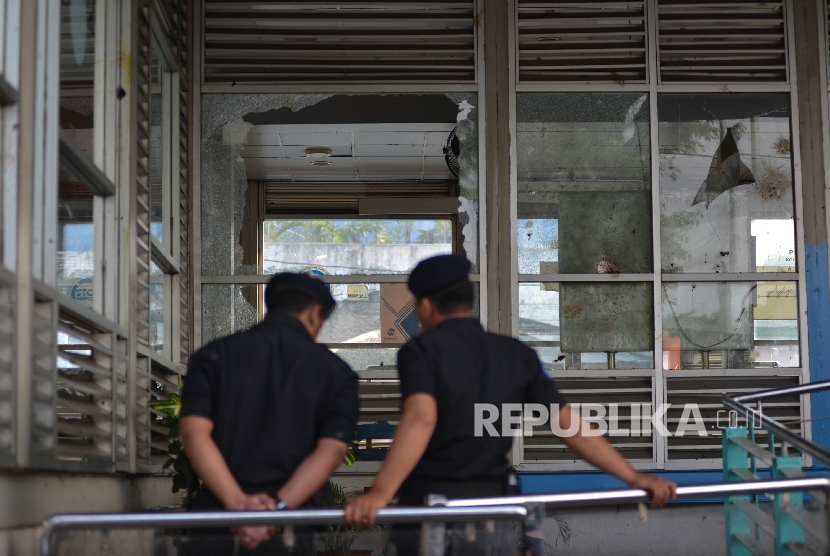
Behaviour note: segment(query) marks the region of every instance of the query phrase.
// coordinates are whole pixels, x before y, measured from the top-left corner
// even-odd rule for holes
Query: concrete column
[[[801,300],[801,310],[807,310],[810,375],[811,381],[830,379],[830,281],[828,277],[828,251],[824,146],[824,136],[822,110],[828,99],[822,98],[821,69],[821,50],[827,46],[821,32],[823,15],[816,0],[793,0],[793,16],[797,87],[798,120],[791,123],[799,132],[802,185],[805,261],[807,300]],[[813,439],[822,445],[830,444],[830,422],[816,421],[813,425]],[[813,397],[812,416],[824,416],[830,409],[830,394]]]
[[[505,0],[484,0],[484,47],[485,115],[486,196],[484,200],[487,220],[487,259],[485,263],[487,270],[487,327],[491,332],[511,334],[512,288],[511,281],[513,260],[511,231],[510,160],[511,141],[509,121],[510,72],[509,33],[509,3]]]

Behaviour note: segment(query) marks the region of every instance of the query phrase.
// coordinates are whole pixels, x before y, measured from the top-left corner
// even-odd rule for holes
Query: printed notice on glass
[[[369,300],[369,290],[367,285],[349,284],[347,287],[347,300],[352,301],[365,301]]]

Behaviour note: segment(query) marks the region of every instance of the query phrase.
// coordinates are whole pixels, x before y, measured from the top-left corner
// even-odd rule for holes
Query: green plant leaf
[[[343,460],[344,465],[348,467],[352,467],[355,463],[355,457],[354,453],[350,450],[345,454],[344,458],[344,462]]]

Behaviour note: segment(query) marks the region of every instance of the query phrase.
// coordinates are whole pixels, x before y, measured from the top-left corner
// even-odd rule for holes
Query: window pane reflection
[[[435,255],[452,253],[453,226],[451,220],[269,220],[264,223],[263,234],[264,270],[266,274],[284,271],[311,271],[321,274],[339,275],[358,274],[389,274],[406,273],[412,270],[419,261]]]
[[[745,368],[770,367],[796,367],[800,366],[797,289],[795,282],[721,282],[717,283],[668,283],[663,285],[663,364],[666,369]]]
[[[164,356],[165,350],[164,309],[164,295],[165,291],[164,284],[165,277],[161,269],[153,262],[151,262],[150,273],[150,285],[149,289],[150,299],[150,333],[151,349]]]
[[[58,200],[58,250],[57,273],[59,291],[92,308],[93,298],[93,276],[95,264],[93,209],[93,196],[74,176],[61,165],[59,173]]]
[[[651,283],[521,283],[519,287],[519,338],[534,347],[548,369],[620,369],[653,368],[653,296]]]
[[[152,235],[160,242],[164,242],[163,231],[163,158],[162,154],[163,148],[163,137],[162,106],[163,102],[161,70],[155,50],[153,50],[151,60],[150,128],[150,180],[149,184],[150,190],[150,226]]]
[[[795,254],[789,97],[785,95],[744,95],[662,95],[658,97],[661,205],[661,243],[663,272],[796,272]]]
[[[66,130],[69,137],[75,140],[78,147],[92,156],[93,144],[94,110],[94,88],[95,0],[71,0],[61,2],[60,73],[60,126]]]
[[[651,273],[652,261],[649,113],[648,95],[640,93],[532,94],[517,95],[518,243],[519,274],[594,273]]]

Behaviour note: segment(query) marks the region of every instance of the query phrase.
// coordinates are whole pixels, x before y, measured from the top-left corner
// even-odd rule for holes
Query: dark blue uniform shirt
[[[202,416],[214,422],[213,438],[237,481],[245,487],[285,483],[305,457],[312,453],[319,439],[331,438],[352,444],[359,408],[357,376],[345,362],[312,339],[300,321],[288,315],[274,314],[249,330],[220,339],[197,351],[192,357],[184,383],[182,416]]]

